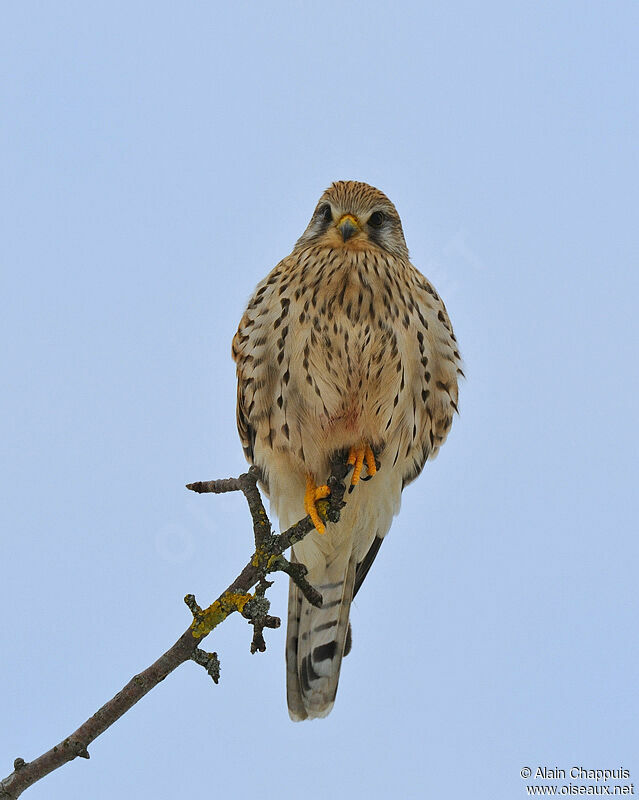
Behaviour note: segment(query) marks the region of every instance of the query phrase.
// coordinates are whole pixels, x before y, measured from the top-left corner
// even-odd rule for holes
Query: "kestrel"
[[[292,559],[307,565],[307,579],[324,596],[322,608],[312,606],[294,583],[290,583],[286,653],[288,709],[293,721],[326,716],[333,708],[343,656],[350,650],[350,604],[365,578],[399,507],[403,488],[420,473],[427,459],[434,457],[449,432],[458,400],[458,376],[462,374],[455,336],[443,302],[429,281],[410,263],[400,218],[392,202],[380,191],[362,182],[338,181],[323,193],[307,228],[288,257],[284,258],[256,288],[233,339],[232,353],[238,369],[237,425],[247,459],[260,469],[265,490],[284,530],[309,513],[316,528],[293,548]],[[353,489],[338,523],[323,522],[315,506],[318,499],[327,495],[330,458],[343,450],[354,468],[349,478]]]

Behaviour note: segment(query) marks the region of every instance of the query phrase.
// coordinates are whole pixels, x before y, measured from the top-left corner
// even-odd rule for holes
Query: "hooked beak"
[[[341,235],[344,242],[345,242],[355,234],[359,227],[358,221],[352,214],[346,214],[341,217],[337,224],[337,227]]]

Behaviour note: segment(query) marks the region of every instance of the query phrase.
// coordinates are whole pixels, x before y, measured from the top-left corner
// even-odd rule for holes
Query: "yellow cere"
[[[339,219],[338,226],[343,224],[345,222],[350,222],[354,227],[359,228],[360,226],[359,220],[351,214],[345,214]]]

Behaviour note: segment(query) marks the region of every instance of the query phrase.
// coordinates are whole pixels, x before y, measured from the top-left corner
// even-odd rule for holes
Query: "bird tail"
[[[323,604],[321,608],[313,607],[291,580],[289,591],[288,622],[286,655],[287,675],[287,699],[290,718],[295,721],[326,716],[332,709],[335,700],[343,655],[350,649],[349,613],[354,591],[356,568],[357,564],[350,537],[346,537],[342,547],[325,554],[324,563],[316,566],[308,576],[310,582],[322,594]]]

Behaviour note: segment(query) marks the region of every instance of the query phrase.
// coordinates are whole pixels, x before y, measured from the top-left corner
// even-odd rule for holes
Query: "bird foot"
[[[330,495],[330,488],[326,485],[316,486],[314,479],[309,475],[307,475],[306,489],[304,501],[304,507],[306,512],[310,517],[316,530],[322,535],[325,531],[325,526],[319,514],[317,507],[317,501],[326,498]]]
[[[363,445],[356,447],[351,447],[348,455],[347,464],[353,467],[353,472],[351,478],[351,485],[348,492],[352,491],[353,487],[358,484],[360,480],[366,480],[375,475],[377,471],[377,466],[375,456],[372,448],[368,445]],[[365,462],[366,464],[368,475],[363,478],[361,476]]]

